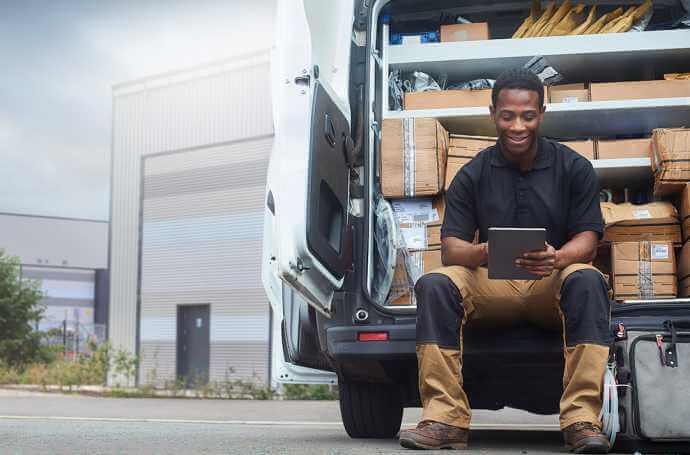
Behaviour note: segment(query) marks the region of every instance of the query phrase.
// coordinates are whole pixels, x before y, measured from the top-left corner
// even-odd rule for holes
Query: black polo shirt
[[[456,237],[471,243],[478,228],[480,242],[487,242],[489,227],[534,227],[547,229],[547,242],[558,250],[575,235],[584,231],[595,231],[601,239],[603,232],[603,220],[599,203],[599,185],[593,166],[588,160],[563,144],[540,137],[538,144],[538,152],[531,170],[523,172],[506,160],[497,144],[482,151],[456,174],[447,192],[446,207],[441,237]]]

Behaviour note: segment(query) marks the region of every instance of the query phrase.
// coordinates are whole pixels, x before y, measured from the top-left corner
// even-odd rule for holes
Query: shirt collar
[[[554,156],[554,149],[553,145],[541,137],[538,137],[538,149],[536,158],[531,170],[544,169],[548,168],[553,164]],[[495,150],[491,159],[491,165],[499,167],[513,167],[512,163],[509,162],[502,153],[500,141],[497,141]]]

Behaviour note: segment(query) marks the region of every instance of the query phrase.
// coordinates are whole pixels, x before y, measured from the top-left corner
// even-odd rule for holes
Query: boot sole
[[[609,445],[603,445],[597,441],[589,441],[585,440],[583,443],[577,446],[572,446],[566,445],[566,449],[573,453],[580,454],[604,454],[609,453],[610,449]]]
[[[414,439],[401,438],[399,442],[401,446],[408,449],[427,450],[440,450],[444,449],[455,450],[463,450],[467,449],[467,442],[460,442],[448,443],[436,445],[430,445],[415,441]]]

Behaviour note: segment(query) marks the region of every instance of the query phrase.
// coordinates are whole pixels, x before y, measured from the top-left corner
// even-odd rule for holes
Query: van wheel
[[[340,408],[343,422],[348,435],[353,438],[395,438],[400,430],[403,412],[403,406],[398,388],[389,384],[346,382],[342,381],[339,386]]]

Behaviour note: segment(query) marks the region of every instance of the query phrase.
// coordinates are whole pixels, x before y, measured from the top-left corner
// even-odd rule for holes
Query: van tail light
[[[379,341],[388,341],[389,337],[388,332],[358,332],[358,341],[362,342]]]

